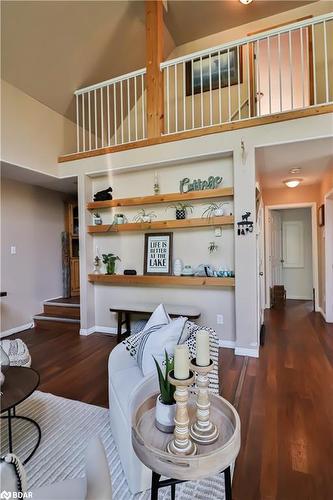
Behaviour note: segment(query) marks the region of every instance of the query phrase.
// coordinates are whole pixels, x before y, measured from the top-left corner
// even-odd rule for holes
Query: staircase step
[[[58,317],[80,319],[80,305],[72,305],[72,304],[69,306],[66,304],[48,302],[44,302],[44,313],[42,314],[51,314]]]
[[[36,329],[41,330],[53,330],[55,329],[65,331],[63,330],[79,333],[80,327],[80,320],[75,318],[66,318],[55,315],[48,313],[40,313],[42,314],[35,315],[33,319],[34,319]]]

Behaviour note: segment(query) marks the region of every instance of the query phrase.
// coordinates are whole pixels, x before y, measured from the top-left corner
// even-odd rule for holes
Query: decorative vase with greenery
[[[115,274],[115,264],[116,260],[119,260],[120,262],[120,258],[111,253],[107,254],[102,254],[103,263],[106,265],[106,274],[111,275]]]
[[[133,221],[139,223],[149,223],[151,222],[153,218],[157,218],[157,216],[153,211],[149,212],[147,212],[143,209],[140,209],[138,213],[134,216]]]
[[[213,202],[208,204],[208,208],[203,212],[202,217],[212,218],[213,217],[219,216],[223,216],[225,211],[224,206],[228,204],[224,203],[219,203]]]
[[[171,205],[166,208],[174,208],[175,210],[176,220],[179,220],[187,218],[186,217],[189,213],[193,213],[193,205],[189,203],[187,203],[179,202],[179,203],[172,205]]]
[[[159,380],[160,394],[157,398],[156,402],[155,425],[161,431],[167,433],[172,433],[174,430],[174,421],[176,405],[174,398],[175,387],[168,381],[168,373],[174,369],[174,363],[173,359],[170,359],[166,350],[165,351],[165,373],[162,369],[155,358],[154,359],[157,370],[158,378]]]
[[[93,214],[93,219],[94,225],[101,225],[102,223],[102,219],[99,213],[97,212]]]

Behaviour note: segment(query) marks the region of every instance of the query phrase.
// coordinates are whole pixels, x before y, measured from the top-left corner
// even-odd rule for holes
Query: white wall
[[[71,121],[37,101],[5,81],[1,79],[1,160],[11,164],[50,174],[57,176],[57,159],[60,154],[76,151],[76,126]]]
[[[42,302],[46,299],[62,296],[62,272],[61,233],[64,229],[64,209],[63,194],[27,184],[7,179],[2,179],[1,186],[1,291],[7,291],[8,296],[1,299],[1,332],[4,333],[31,322],[34,315],[42,311]],[[11,246],[16,246],[16,255],[11,255]]]
[[[289,209],[281,210],[282,226],[284,222],[297,221],[302,223],[304,231],[304,267],[298,268],[291,268],[283,267],[282,273],[283,277],[283,283],[286,289],[288,299],[312,300],[313,294],[313,274],[312,251],[312,233],[311,208],[296,208],[294,209]]]
[[[255,148],[269,145],[329,136],[332,129],[332,115],[326,114],[244,129],[214,134],[191,139],[167,143],[69,162],[59,165],[60,175],[79,175],[79,197],[81,221],[80,232],[80,252],[82,264],[80,268],[82,313],[81,326],[88,332],[93,331],[95,323],[94,285],[87,282],[88,271],[92,269],[93,253],[92,237],[87,234],[83,223],[88,217],[85,203],[91,200],[91,179],[88,174],[103,174],[107,172],[117,173],[136,170],[140,168],[161,168],[174,162],[194,162],[200,157],[228,154],[233,153],[234,171],[234,208],[237,221],[246,210],[255,213]],[[236,276],[235,299],[236,321],[236,354],[258,354],[257,315],[256,236],[254,232],[247,237],[235,237],[235,266]],[[245,154],[241,149],[241,139],[245,145]]]
[[[215,329],[222,340],[235,341],[235,309],[233,288],[178,288],[122,287],[95,285],[95,317],[96,325],[104,327],[116,327],[116,318],[111,316],[109,309],[111,304],[144,302],[193,305],[198,307],[202,314],[200,322]],[[189,164],[180,164],[152,170],[144,170],[100,177],[93,179],[93,188],[94,192],[112,185],[114,198],[153,195],[154,172],[157,172],[162,193],[179,192],[179,180],[185,177],[207,179],[210,175],[223,177],[223,187],[233,187],[233,159],[229,157],[198,161],[194,161]],[[184,264],[190,264],[195,268],[200,264],[205,263],[234,269],[234,235],[233,226],[223,228],[223,237],[214,237],[214,228],[205,228],[173,230],[173,257],[181,259]],[[135,268],[138,274],[143,274],[144,244],[144,233],[136,232],[135,233],[103,234],[93,236],[95,254],[113,253],[122,258],[116,269],[118,274],[122,274],[124,269]],[[115,213],[124,213],[131,223],[135,215],[141,207],[124,207],[100,211],[104,223],[111,223]],[[167,205],[145,205],[146,211],[154,211],[158,220],[175,219],[175,210]],[[205,201],[193,202],[194,211],[189,217],[200,217],[206,208]],[[209,241],[215,241],[218,246],[217,252],[209,256],[208,247]],[[217,325],[216,314],[224,315],[224,325]],[[228,204],[233,214],[233,201],[231,197]]]

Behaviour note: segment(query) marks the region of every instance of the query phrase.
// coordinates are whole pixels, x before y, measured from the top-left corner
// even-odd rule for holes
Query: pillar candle
[[[177,379],[184,380],[189,378],[189,350],[187,344],[184,344],[175,346],[174,361],[174,377]]]
[[[210,355],[209,336],[209,332],[205,330],[199,330],[196,334],[196,364],[199,366],[208,366],[210,363]]]

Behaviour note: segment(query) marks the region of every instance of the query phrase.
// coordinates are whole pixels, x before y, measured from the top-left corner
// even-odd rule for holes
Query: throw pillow
[[[165,325],[169,324],[171,320],[163,304],[160,304],[155,310],[152,314],[142,330],[139,332],[132,335],[123,341],[123,343],[128,351],[130,355],[136,358],[139,344],[141,339],[142,335],[147,332],[152,333],[160,329]]]
[[[160,365],[163,363],[165,349],[169,355],[173,355],[174,351],[175,345],[185,343],[187,331],[184,336],[184,329],[187,318],[183,317],[179,317],[163,327],[154,331],[146,330],[141,337],[139,343],[137,353],[137,363],[143,374],[145,376],[152,372],[156,369],[154,359],[155,358]]]

